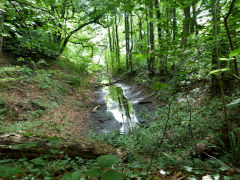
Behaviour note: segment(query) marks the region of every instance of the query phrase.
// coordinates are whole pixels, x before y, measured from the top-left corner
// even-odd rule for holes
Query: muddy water
[[[107,111],[111,112],[113,115],[115,119],[121,126],[119,132],[120,130],[120,134],[124,134],[136,127],[137,123],[139,122],[135,114],[135,112],[131,103],[124,95],[121,86],[111,85],[112,86],[104,87],[103,89],[104,93],[105,91],[107,95],[106,94],[105,98],[107,105]]]
[[[100,132],[107,133],[111,132],[114,130],[119,130],[120,134],[125,134],[137,127],[140,121],[139,113],[135,110],[138,103],[141,97],[137,96],[141,93],[139,92],[134,92],[133,94],[131,87],[127,85],[121,83],[117,83],[109,86],[105,86],[99,89],[97,93],[98,98],[96,103],[100,105],[100,108],[94,113],[94,117],[98,119],[101,123]],[[102,84],[110,84],[108,78],[103,78]]]

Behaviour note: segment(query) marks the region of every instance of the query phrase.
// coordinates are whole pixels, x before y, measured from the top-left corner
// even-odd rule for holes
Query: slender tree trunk
[[[116,49],[116,39],[115,28],[114,24],[111,26],[112,30],[111,28],[112,40],[112,49],[114,53]]]
[[[115,29],[116,33],[115,31],[116,35],[116,57],[118,64],[118,69],[120,69],[120,51],[119,40],[118,27],[117,16],[115,16]]]
[[[186,6],[183,10],[184,12],[183,27],[183,33],[182,42],[182,46],[186,46],[187,44],[187,37],[189,36],[190,30],[190,6],[187,7]]]
[[[155,51],[154,32],[153,15],[153,2],[150,2],[149,7],[149,16],[150,20],[149,25],[150,35],[149,33],[150,39],[149,38],[150,42],[150,57],[148,67],[149,72],[149,76],[150,78],[154,76],[154,71],[155,55]]]
[[[234,9],[234,5],[236,1],[237,0],[232,0],[228,13],[224,18],[224,23],[227,35],[228,38],[231,51],[235,50],[234,49],[234,47],[230,31],[228,24],[228,19],[231,14],[233,7]],[[234,65],[234,67],[235,73],[238,77],[239,75],[238,67],[237,63],[237,59],[235,55],[234,57],[234,61],[233,59]]]
[[[156,15],[157,19],[157,23],[158,37],[158,43],[160,49],[162,36],[161,19],[161,14],[159,5],[159,1],[157,0],[155,0]]]
[[[194,33],[194,31],[197,36],[199,32],[198,33],[197,25],[198,27],[197,20],[196,6],[195,2],[193,5],[192,3],[192,20],[190,30],[191,33]]]
[[[0,5],[0,33],[3,29],[4,17],[3,8],[1,4]],[[3,38],[0,34],[0,57],[2,54],[3,42]]]
[[[113,47],[112,56],[112,70],[114,67],[114,63],[117,58],[116,57],[116,39],[115,30],[115,26],[113,23],[112,28],[112,32],[111,30],[112,36],[112,47],[113,45],[112,49]]]
[[[126,66],[128,71],[129,67],[129,62],[130,46],[130,37],[129,33],[130,35],[129,30],[130,32],[129,28],[130,30],[129,25],[129,15],[127,11],[125,11],[125,33],[126,49]]]
[[[212,22],[214,22],[213,27],[213,34],[215,45],[212,50],[212,65],[211,69],[214,70],[218,69],[219,59],[219,50],[218,45],[219,29],[220,29],[219,26],[220,17],[219,0],[212,0],[212,7],[213,5],[212,12]],[[220,87],[219,86],[218,80],[216,76],[212,76],[212,83],[211,88],[215,95],[217,93]]]
[[[172,36],[174,45],[173,45],[175,49],[176,47],[176,43],[177,29],[177,21],[176,8],[173,8],[173,17],[172,28],[173,26],[172,31]],[[171,70],[176,72],[176,68],[177,68],[175,64],[175,60],[171,68]]]
[[[143,48],[142,44],[143,40],[143,35],[142,30],[143,32],[143,26],[142,19],[139,15],[138,17],[139,23],[138,22],[139,28],[139,52],[143,53],[141,52],[143,52]]]
[[[133,72],[133,64],[132,60],[133,62],[132,57],[132,53],[134,46],[133,31],[133,20],[131,15],[130,18],[130,25],[131,37],[131,41],[130,45],[131,43],[130,50],[129,54],[130,52],[129,56],[130,68],[131,72]]]
[[[112,40],[110,27],[106,28],[108,29],[108,35],[109,45],[109,49],[112,54],[113,50],[112,45]]]
[[[147,54],[147,60],[148,68],[149,70],[149,65],[150,57],[149,59],[150,55],[149,57],[150,51],[150,24],[149,19],[148,8],[146,5],[145,9],[146,7],[146,23],[147,27],[146,38],[146,44],[147,48],[145,50],[145,54]]]
[[[177,40],[176,39],[177,31],[177,19],[176,12],[176,8],[174,8],[173,11],[173,41]]]
[[[112,68],[113,66],[113,49],[112,38],[111,29],[109,25],[107,29],[108,29],[108,37],[109,43],[110,57]]]

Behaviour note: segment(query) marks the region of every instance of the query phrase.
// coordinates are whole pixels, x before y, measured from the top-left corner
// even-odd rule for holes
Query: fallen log
[[[62,157],[67,154],[70,157],[80,157],[86,159],[94,159],[99,156],[109,154],[116,155],[122,158],[125,158],[125,153],[121,150],[114,147],[108,144],[89,139],[68,140],[60,139],[49,137],[26,137],[19,134],[5,134],[0,136],[0,157],[17,158],[24,158],[22,157],[31,158],[35,158],[46,155],[50,154],[52,158],[57,159]]]

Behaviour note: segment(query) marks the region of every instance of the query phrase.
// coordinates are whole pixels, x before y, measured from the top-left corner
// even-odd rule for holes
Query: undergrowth
[[[51,127],[57,131],[59,131],[59,127],[55,124],[43,120],[42,117],[48,115],[47,113],[59,107],[65,100],[66,96],[82,89],[87,88],[88,84],[85,79],[86,79],[88,73],[84,67],[65,59],[54,61],[50,61],[51,65],[47,64],[44,60],[40,60],[42,63],[35,63],[31,60],[22,58],[21,61],[25,62],[23,66],[18,66],[0,67],[0,86],[1,90],[0,97],[0,133],[30,131],[39,134],[43,133],[42,129],[37,127],[44,127],[48,128]],[[85,96],[83,92],[81,96]]]

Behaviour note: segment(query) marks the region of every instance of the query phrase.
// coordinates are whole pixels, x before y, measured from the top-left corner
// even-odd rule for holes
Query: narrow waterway
[[[123,83],[117,83],[110,85],[111,84],[108,78],[103,77],[101,84],[105,84],[107,85],[98,89],[97,94],[97,103],[99,107],[94,113],[94,118],[98,119],[99,122],[101,122],[100,133],[108,133],[117,130],[122,134],[125,134],[134,129],[138,127],[138,124],[142,122],[138,111],[136,111],[138,103],[141,99],[140,92],[133,92],[132,87]]]

